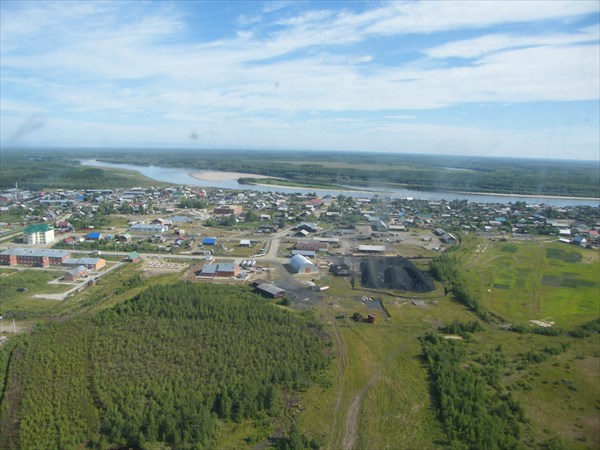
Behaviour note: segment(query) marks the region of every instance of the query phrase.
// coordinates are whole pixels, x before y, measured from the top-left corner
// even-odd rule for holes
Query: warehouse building
[[[278,287],[272,284],[268,283],[262,283],[256,286],[256,290],[263,295],[273,298],[283,298],[287,292],[285,290]]]
[[[23,243],[31,245],[52,243],[55,239],[54,232],[54,228],[49,225],[44,223],[32,225],[26,227],[23,232]]]
[[[168,226],[163,224],[135,224],[129,227],[129,231],[133,232],[152,233],[162,233],[168,231]]]
[[[236,277],[239,273],[239,265],[233,261],[228,263],[215,263],[207,264],[197,275],[203,276],[218,277],[222,278],[231,277]]]
[[[302,255],[297,254],[291,257],[289,263],[291,270],[295,273],[314,273],[319,272],[317,268],[309,259]]]
[[[304,256],[308,258],[315,258],[316,256],[316,252],[312,250],[292,250],[291,253],[292,256],[298,254]]]
[[[318,252],[316,251],[321,251],[325,252],[329,250],[328,249],[329,244],[327,242],[311,240],[304,241],[297,241],[295,248],[298,250],[308,250]]]
[[[385,246],[381,245],[360,245],[358,246],[358,250],[359,252],[372,253],[384,253],[385,251]]]

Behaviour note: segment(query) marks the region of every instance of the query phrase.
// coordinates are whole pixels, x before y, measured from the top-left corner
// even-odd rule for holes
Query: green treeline
[[[431,380],[432,392],[437,408],[437,414],[445,429],[450,448],[459,449],[513,449],[520,448],[521,427],[526,420],[522,406],[502,385],[501,379],[506,367],[506,359],[500,347],[492,353],[487,353],[479,357],[476,364],[465,365],[466,344],[462,342],[446,340],[438,334],[431,333],[421,338],[422,349]]]
[[[175,448],[214,448],[218,420],[264,419],[282,414],[287,394],[306,388],[329,362],[324,352],[324,342],[313,321],[280,309],[247,290],[226,286],[181,284],[151,287],[131,300],[88,319],[74,319],[37,330],[22,347],[25,354],[10,369],[19,385],[8,383],[7,388],[18,401],[1,409],[18,411],[18,427],[15,434],[7,414],[2,415],[0,435],[13,436],[14,442],[0,437],[1,448],[72,448],[85,445],[96,448],[139,447],[151,442],[163,442]]]
[[[12,152],[3,150],[1,158],[0,173],[0,189],[14,188],[17,182],[20,189],[41,190],[50,188],[63,189],[106,189],[120,187],[132,187],[140,184],[140,179],[130,178],[108,171],[92,167],[84,167],[73,161],[62,153],[50,152],[45,156],[40,156],[35,153],[31,157],[27,151]]]
[[[141,182],[104,171],[85,172],[92,169],[79,166],[76,160],[83,158],[98,158],[108,162],[192,168],[202,170],[232,171],[282,178],[296,185],[324,186],[333,185],[373,186],[391,184],[400,185],[419,190],[438,190],[518,194],[599,197],[600,176],[597,163],[589,162],[539,160],[403,154],[399,155],[347,152],[300,152],[209,150],[186,151],[182,150],[61,150],[59,157],[54,150],[21,150],[17,151],[3,150],[0,188],[13,187],[15,182],[29,189],[42,187],[85,188],[122,186],[127,187]]]
[[[451,285],[451,290],[456,299],[474,312],[483,320],[487,322],[492,321],[492,316],[481,304],[469,287],[459,269],[460,265],[456,256],[451,253],[445,253],[434,259],[431,264],[431,272],[434,277],[440,281],[447,283]]]
[[[472,157],[404,154],[400,155],[347,152],[325,152],[229,151],[159,151],[146,152],[126,151],[113,152],[108,151],[94,155],[103,161],[176,167],[188,167],[203,170],[233,171],[281,178],[296,182],[317,185],[341,184],[367,186],[390,183],[403,185],[414,189],[486,192],[512,194],[552,195],[599,197],[600,177],[597,164],[585,162]],[[387,166],[386,171],[374,166]]]

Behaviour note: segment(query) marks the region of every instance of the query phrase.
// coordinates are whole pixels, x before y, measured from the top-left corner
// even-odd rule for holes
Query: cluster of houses
[[[541,234],[555,235],[564,242],[587,246],[599,246],[600,220],[599,207],[585,206],[554,207],[547,205],[530,205],[523,201],[506,204],[475,203],[466,201],[418,200],[407,198],[378,197],[364,198],[326,195],[320,198],[315,195],[292,194],[252,191],[231,191],[183,186],[108,190],[55,191],[51,193],[10,190],[2,195],[0,212],[15,209],[23,211],[23,220],[36,223],[26,229],[27,243],[33,245],[53,242],[55,233],[73,230],[71,224],[77,218],[80,223],[93,222],[96,213],[109,207],[116,211],[126,209],[129,214],[163,213],[167,218],[147,223],[144,219],[130,223],[129,233],[159,235],[188,220],[205,220],[232,216],[237,223],[249,220],[258,221],[257,231],[265,233],[276,232],[283,224],[296,223],[303,225],[296,228],[296,237],[307,237],[316,231],[315,219],[333,224],[337,236],[352,234],[354,225],[359,222],[367,222],[375,233],[387,234],[401,233],[415,227],[435,229],[442,242],[449,244],[457,242],[456,231],[479,233],[483,235],[505,235],[528,236]],[[71,215],[71,219],[55,220],[67,213]],[[185,208],[185,215],[174,215]]]
[[[332,202],[322,219],[338,225],[335,235],[346,235],[355,233],[347,224],[367,221],[374,234],[382,236],[405,232],[412,228],[421,228],[430,229],[445,244],[457,244],[459,240],[457,232],[473,232],[487,237],[500,236],[508,236],[525,238],[536,235],[553,235],[565,242],[577,245],[600,247],[600,207],[581,206],[554,207],[547,205],[529,205],[524,202],[505,204],[478,203],[465,201],[435,201],[376,197],[369,199],[347,199],[341,209],[339,203]]]

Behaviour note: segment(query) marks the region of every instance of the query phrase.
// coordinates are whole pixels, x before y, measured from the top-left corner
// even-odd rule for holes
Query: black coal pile
[[[433,282],[429,277],[414,266],[411,262],[404,258],[400,257],[393,257],[389,258],[371,258],[361,262],[360,266],[361,272],[361,284],[366,287],[373,288],[382,288],[402,290],[417,292],[426,292],[433,291],[435,287]]]

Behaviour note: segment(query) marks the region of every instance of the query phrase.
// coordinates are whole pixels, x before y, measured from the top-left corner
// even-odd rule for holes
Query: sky
[[[600,160],[600,2],[596,1],[365,1],[361,2],[291,1],[92,1],[34,2],[1,0],[0,7],[0,146],[145,148],[331,150]]]

